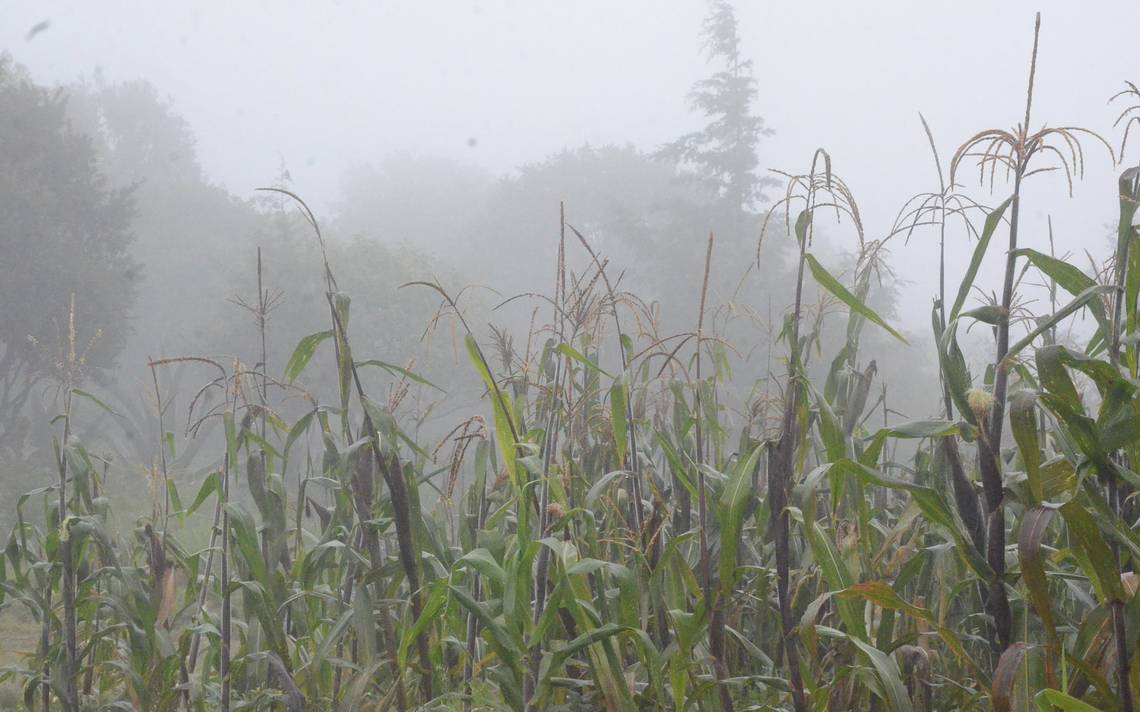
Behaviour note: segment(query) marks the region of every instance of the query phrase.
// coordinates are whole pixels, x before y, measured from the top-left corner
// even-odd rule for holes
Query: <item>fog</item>
[[[256,248],[264,248],[268,290],[280,304],[271,320],[268,370],[277,371],[301,336],[324,327],[317,247],[289,200],[256,192],[262,186],[283,186],[303,197],[324,226],[358,307],[368,355],[403,364],[418,362],[451,396],[416,409],[441,436],[479,397],[449,319],[432,320],[435,294],[395,288],[406,281],[429,280],[462,297],[481,337],[497,339],[489,324],[531,349],[541,298],[494,305],[516,294],[548,292],[557,243],[559,202],[629,290],[656,306],[644,313],[659,336],[693,328],[707,232],[718,232],[708,303],[719,311],[718,333],[733,337],[736,407],[743,408],[782,357],[772,342],[792,295],[788,257],[795,243],[784,231],[784,175],[808,172],[815,149],[825,148],[858,204],[867,241],[887,237],[905,200],[939,184],[920,114],[929,122],[944,171],[958,145],[985,128],[1012,128],[1023,118],[1035,7],[973,3],[933,11],[906,3],[862,5],[740,3],[735,9],[741,61],[750,62],[757,90],[749,110],[767,130],[755,140],[756,173],[769,179],[762,198],[728,221],[666,162],[657,167],[654,152],[710,122],[691,104],[691,87],[720,68],[702,43],[707,3],[235,3],[228,5],[6,3],[0,48],[18,73],[41,88],[58,88],[73,130],[95,136],[96,166],[114,186],[134,191],[123,289],[114,308],[130,326],[105,328],[99,313],[89,328],[103,338],[100,382],[120,400],[149,387],[148,359],[209,352],[256,361],[257,339],[242,305],[253,305]],[[1120,149],[1119,105],[1107,104],[1137,65],[1135,9],[1121,1],[1090,6],[1043,4],[1032,125],[1088,127]],[[882,380],[895,386],[897,412],[912,417],[931,414],[938,401],[922,388],[938,377],[930,358],[930,312],[937,293],[937,232],[921,229],[888,241],[883,284],[867,297],[911,342],[879,341],[867,356],[887,365]],[[1083,176],[1075,176],[1071,198],[1063,173],[1035,176],[1026,183],[1021,244],[1060,256],[1088,271],[1109,256],[1118,206],[1113,185],[1120,168],[1094,137],[1084,136]],[[818,220],[819,251],[839,275],[848,275],[859,246],[850,221]],[[969,159],[957,177],[962,192],[992,207],[1010,194],[1009,181],[981,184]],[[990,249],[982,265],[969,306],[1000,289],[1003,250]],[[958,230],[948,244],[947,273],[952,290],[974,247]],[[1019,290],[1019,301],[1039,315],[1054,307],[1032,277]],[[962,336],[974,364],[987,364],[993,348],[979,329]],[[61,303],[32,306],[29,324],[57,325]],[[765,213],[775,206],[759,270],[749,272]],[[830,316],[823,338],[837,344],[842,320]],[[1087,333],[1092,322],[1082,313],[1070,326]],[[579,249],[571,264],[581,273],[590,263]]]
[[[500,296],[476,296],[471,308],[484,309],[517,292],[546,290],[556,243],[558,202],[627,277],[627,286],[662,304],[664,323],[676,329],[692,322],[705,232],[718,226],[691,221],[662,243],[633,241],[614,206],[634,198],[652,212],[672,189],[664,176],[636,198],[608,195],[643,180],[615,164],[608,179],[588,172],[609,170],[602,155],[568,158],[584,148],[626,147],[644,156],[708,122],[690,103],[690,87],[717,69],[701,45],[706,3],[253,3],[176,6],[112,3],[8,3],[0,36],[2,51],[38,85],[60,88],[80,131],[107,125],[105,102],[120,87],[140,79],[152,94],[146,119],[126,99],[117,122],[141,126],[162,115],[171,156],[154,159],[128,149],[146,132],[105,138],[104,165],[114,184],[140,189],[130,254],[141,266],[140,296],[111,380],[129,391],[146,385],[145,359],[227,344],[245,327],[235,326],[222,338],[215,325],[241,321],[230,301],[240,296],[267,227],[226,200],[265,202],[256,188],[282,184],[304,198],[337,240],[353,236],[418,255],[391,275],[392,283],[433,278],[452,291],[476,283]],[[757,172],[776,178],[752,211],[762,216],[783,193],[782,176],[768,172],[807,173],[814,150],[823,147],[856,197],[868,241],[887,236],[905,199],[937,188],[937,175],[918,113],[929,122],[944,168],[957,146],[983,128],[1012,128],[1023,116],[1035,7],[970,3],[934,11],[909,4],[741,3],[736,8],[741,58],[751,62],[758,92],[750,109],[770,131],[756,142]],[[1111,126],[1121,107],[1106,105],[1136,65],[1135,11],[1127,1],[1086,6],[1044,3],[1032,124],[1090,127],[1118,149],[1121,132]],[[1087,269],[1108,254],[1117,204],[1112,187],[1118,170],[1104,147],[1085,137],[1084,176],[1075,180],[1071,199],[1062,175],[1042,175],[1027,182],[1023,244],[1068,258]],[[755,314],[748,339],[769,355],[765,337],[791,297],[779,293],[780,254],[792,243],[782,232],[768,240],[773,283],[755,275],[741,282],[760,222],[731,226],[714,261],[709,303],[732,301]],[[910,240],[892,239],[886,265],[893,270],[883,306],[915,344],[929,341],[930,307],[936,294],[937,240],[932,230],[918,230]],[[280,256],[267,247],[271,286],[282,291],[287,325],[277,350],[311,327],[300,317],[298,293],[272,273]],[[1009,194],[1009,182],[981,187],[971,165],[957,177],[967,194],[991,207]],[[857,250],[850,226],[820,223],[825,249],[840,258]],[[409,332],[427,317],[381,291],[367,308],[405,315]],[[974,249],[959,234],[948,247],[947,273],[954,284]],[[991,249],[975,283],[991,294],[1001,280],[1002,253]],[[479,315],[518,330],[527,328],[532,306]],[[386,357],[399,361],[434,348],[407,337],[403,353],[386,343]],[[182,181],[218,187],[189,199]],[[755,362],[737,372],[744,381],[763,375]],[[556,168],[559,160],[582,163],[580,176]],[[646,249],[670,253],[659,263],[644,260]],[[1044,294],[1027,285],[1022,299],[1041,300]],[[988,359],[983,342],[974,357]],[[740,299],[745,282],[755,290]]]
[[[345,168],[401,151],[452,158],[502,174],[570,146],[628,142],[651,150],[701,123],[687,108],[687,89],[708,71],[698,38],[703,2],[459,3],[233,3],[218,5],[6,2],[0,43],[42,83],[65,83],[97,72],[110,81],[143,78],[153,83],[196,134],[201,163],[208,175],[239,196],[272,182],[285,162],[298,192],[320,210],[335,204]],[[815,147],[825,147],[856,194],[870,236],[887,231],[903,199],[932,185],[935,178],[917,113],[925,113],[945,161],[960,142],[983,128],[1014,126],[1022,117],[1034,10],[1042,11],[1043,24],[1033,123],[1086,126],[1111,137],[1115,114],[1105,103],[1137,66],[1136,10],[1127,0],[1093,4],[965,2],[933,9],[908,3],[739,3],[738,14],[744,55],[754,61],[760,92],[755,109],[775,132],[760,145],[761,167],[801,172]],[[1033,184],[1032,233],[1042,234],[1047,213],[1053,217],[1058,253],[1099,245],[1101,226],[1112,222],[1116,201],[1102,188],[1116,171],[1105,154],[1090,146],[1086,176],[1068,201],[1060,179]],[[911,267],[930,264],[929,243],[919,242],[896,254],[908,282],[902,315],[907,324],[926,325],[931,290]],[[44,20],[51,24],[28,40],[27,31]]]

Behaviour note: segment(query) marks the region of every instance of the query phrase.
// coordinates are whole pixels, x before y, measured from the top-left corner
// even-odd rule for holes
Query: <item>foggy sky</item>
[[[199,158],[209,176],[240,196],[274,181],[284,160],[297,190],[320,210],[335,204],[344,168],[398,151],[444,156],[478,164],[498,173],[580,143],[630,142],[649,150],[703,123],[689,112],[685,96],[692,82],[711,71],[700,52],[699,28],[706,9],[704,2],[588,1],[341,3],[293,2],[162,3],[96,2],[0,2],[0,44],[42,84],[66,83],[99,71],[107,81],[149,79],[187,120],[198,139]],[[754,61],[761,92],[757,110],[776,133],[761,144],[761,166],[803,172],[816,146],[826,146],[859,202],[870,239],[886,232],[903,200],[918,191],[936,189],[936,179],[917,113],[922,110],[933,128],[944,162],[962,140],[987,127],[1010,128],[1022,118],[1034,11],[1044,14],[1033,125],[1085,125],[1120,143],[1110,124],[1118,112],[1104,103],[1128,79],[1140,82],[1140,11],[1133,0],[1107,3],[926,3],[736,2],[744,53]],[[1051,213],[1059,250],[1105,252],[1116,210],[1114,168],[1103,149],[1087,142],[1087,174],[1069,201],[1062,177],[1034,177],[1026,194],[1026,244],[1046,251],[1045,216]],[[908,326],[925,332],[937,272],[931,236],[908,247],[896,242],[893,262],[907,286],[902,317]],[[978,281],[991,287],[998,282],[998,249]],[[962,247],[949,268],[955,284],[970,248]],[[992,197],[982,190],[973,194],[995,205],[1009,193],[1001,184]],[[27,31],[45,19],[51,25],[28,40]],[[1128,156],[1140,160],[1140,132]]]

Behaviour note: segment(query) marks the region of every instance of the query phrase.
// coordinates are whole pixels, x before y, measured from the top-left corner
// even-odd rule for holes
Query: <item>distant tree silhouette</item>
[[[90,138],[71,129],[63,94],[34,85],[21,67],[0,56],[0,206],[0,362],[0,444],[9,455],[23,447],[27,431],[27,407],[43,390],[37,387],[62,370],[78,366],[83,377],[100,380],[112,366],[130,330],[129,312],[135,298],[139,268],[129,254],[133,205],[130,189],[112,189],[99,167],[97,152]],[[74,321],[69,317],[74,299]]]
[[[702,130],[684,135],[663,147],[658,154],[680,164],[690,177],[714,191],[740,212],[752,210],[764,199],[764,189],[775,184],[772,179],[758,175],[757,149],[761,138],[773,132],[766,127],[764,119],[752,112],[758,93],[751,60],[743,59],[736,17],[732,6],[725,0],[711,0],[709,13],[703,23],[704,49],[708,57],[718,68],[712,75],[695,83],[689,94],[690,107],[708,118],[708,122]]]

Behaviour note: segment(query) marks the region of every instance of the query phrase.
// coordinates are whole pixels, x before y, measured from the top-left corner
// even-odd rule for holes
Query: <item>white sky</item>
[[[170,98],[198,135],[200,159],[209,175],[241,196],[273,180],[284,157],[298,190],[318,207],[335,202],[343,168],[398,150],[460,158],[500,172],[583,142],[627,142],[649,149],[700,125],[687,109],[685,91],[709,70],[699,52],[698,28],[706,6],[697,0],[423,2],[19,2],[0,0],[0,45],[44,83],[65,83],[100,69],[108,81],[145,78]],[[1034,9],[1044,14],[1033,124],[1089,126],[1120,142],[1106,98],[1122,88],[1124,78],[1140,82],[1140,9],[1134,1],[1075,2],[737,2],[744,52],[754,60],[762,94],[757,109],[777,133],[762,145],[761,165],[803,171],[817,145],[826,147],[860,202],[870,238],[885,233],[903,199],[934,186],[934,175],[917,111],[929,119],[945,161],[958,143],[980,129],[1011,126],[1022,118]],[[1116,211],[1114,169],[1104,151],[1089,143],[1087,176],[1070,201],[1058,176],[1040,177],[1026,199],[1026,244],[1046,250],[1045,215],[1052,214],[1060,250],[1103,249]],[[925,331],[937,268],[930,245],[913,244],[895,251],[895,268],[910,281],[902,316],[912,328]],[[954,284],[970,250],[962,247],[950,268]],[[999,254],[982,274],[982,282],[997,283]],[[28,42],[26,32],[43,19],[52,25]],[[1140,131],[1129,158],[1140,159]]]

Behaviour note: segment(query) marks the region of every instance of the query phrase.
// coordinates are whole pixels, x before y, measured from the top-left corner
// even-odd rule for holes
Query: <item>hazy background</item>
[[[701,123],[686,107],[688,86],[708,72],[697,35],[706,7],[703,2],[586,2],[279,3],[1,3],[0,43],[42,83],[65,83],[98,72],[110,82],[144,77],[169,99],[197,136],[200,162],[208,175],[241,197],[274,180],[284,160],[297,190],[321,210],[334,204],[345,168],[399,151],[456,158],[501,174],[569,146],[628,141],[650,150]],[[860,201],[870,237],[887,230],[903,198],[932,185],[933,174],[917,112],[926,114],[945,160],[956,145],[981,128],[1011,126],[1021,119],[1034,10],[1042,10],[1043,22],[1034,123],[1085,125],[1108,134],[1114,114],[1104,101],[1140,70],[1136,5],[1125,0],[1099,3],[737,3],[744,55],[754,60],[761,95],[756,110],[776,133],[761,145],[761,166],[803,171],[814,147],[827,147]],[[1116,206],[1106,183],[1114,171],[1104,154],[1091,150],[1086,178],[1067,202],[1061,180],[1039,180],[1030,196],[1030,237],[1041,234],[1046,206],[1050,207],[1059,248],[1078,250],[1099,245]],[[905,322],[925,326],[931,290],[920,268],[929,267],[931,251],[915,244],[895,257],[910,285],[900,306]],[[51,26],[26,41],[28,30],[46,19]]]
[[[283,184],[305,197],[325,226],[341,288],[354,298],[354,349],[358,356],[413,366],[449,391],[447,399],[417,388],[403,411],[436,438],[478,407],[479,388],[450,324],[421,340],[438,300],[430,292],[396,289],[409,280],[435,279],[454,292],[473,282],[497,289],[469,292],[463,301],[482,341],[523,361],[539,347],[525,339],[537,300],[491,310],[506,295],[550,289],[560,201],[630,289],[656,305],[662,335],[693,328],[707,232],[719,233],[709,303],[718,306],[715,329],[738,346],[726,399],[745,412],[783,351],[771,343],[791,295],[787,235],[777,229],[768,239],[763,268],[740,281],[755,252],[761,216],[782,188],[742,212],[677,180],[677,165],[652,158],[658,148],[709,123],[688,101],[692,85],[722,68],[701,50],[706,2],[638,2],[337,3],[256,2],[181,4],[0,2],[0,55],[45,98],[55,86],[72,130],[92,137],[90,164],[114,188],[133,187],[131,214],[107,219],[128,247],[79,289],[82,339],[103,328],[98,388],[121,412],[113,421],[88,424],[129,467],[153,468],[156,442],[148,358],[206,353],[260,360],[255,322],[239,304],[256,302],[256,249],[264,248],[267,286],[281,305],[270,321],[268,372],[278,375],[299,338],[327,327],[318,246],[289,204],[254,189]],[[957,146],[984,128],[1011,128],[1022,119],[1035,9],[1043,16],[1032,125],[1089,127],[1120,146],[1109,97],[1140,76],[1139,12],[1124,1],[1096,4],[736,3],[741,56],[751,61],[757,92],[751,111],[773,132],[757,142],[758,168],[806,173],[816,147],[825,147],[859,203],[868,240],[885,236],[907,198],[939,186],[918,111],[926,115],[945,165]],[[891,243],[888,263],[895,273],[868,301],[909,335],[908,348],[871,329],[859,358],[876,358],[897,417],[920,418],[938,412],[929,312],[937,287],[937,248],[932,231]],[[1052,218],[1057,250],[1087,271],[1109,253],[1119,168],[1092,139],[1085,141],[1086,171],[1070,199],[1060,174],[1034,177],[1024,191],[1023,244],[1048,252],[1047,219]],[[49,262],[13,272],[44,291],[15,290],[25,320],[0,335],[8,352],[33,332],[54,348],[74,275]],[[47,454],[51,399],[36,396],[20,407],[20,424],[0,422],[0,462],[33,463]],[[840,276],[849,277],[856,246],[850,227],[820,224],[814,251]],[[162,371],[164,392],[182,397],[171,430],[184,431],[186,402],[204,375],[187,367]],[[1010,193],[1000,181],[991,195],[968,169],[960,177],[971,196],[992,207]],[[956,285],[972,249],[954,230],[947,279]],[[992,346],[979,328],[961,337],[975,364],[987,363]],[[992,248],[976,283],[991,291],[999,282],[1003,251]],[[301,385],[328,398],[334,386],[318,358]],[[837,350],[844,319],[829,320],[818,362],[825,365]],[[51,383],[51,357],[25,358],[35,383]],[[45,197],[38,208],[50,226],[67,200]],[[14,154],[30,129],[13,122],[7,135]],[[44,176],[82,152],[62,149]],[[29,262],[44,251],[25,239]],[[68,217],[83,229],[94,212]],[[1128,149],[1130,165],[1140,156],[1139,139]],[[19,188],[25,180],[17,169],[6,178]],[[63,242],[57,259],[77,259]],[[178,450],[193,461],[193,441]]]

